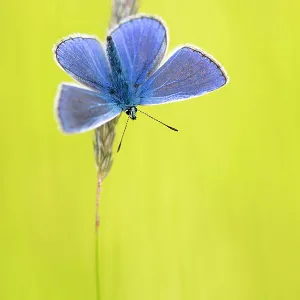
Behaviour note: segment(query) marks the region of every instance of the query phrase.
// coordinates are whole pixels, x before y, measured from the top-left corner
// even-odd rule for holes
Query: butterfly
[[[189,45],[184,45],[176,49],[166,62],[161,65],[168,46],[168,36],[167,29],[163,21],[151,16],[137,15],[125,20],[109,32],[106,41],[106,51],[96,37],[85,35],[71,35],[64,39],[54,46],[54,57],[60,67],[83,86],[64,83],[60,85],[56,98],[55,109],[58,122],[62,131],[68,134],[85,132],[96,128],[113,119],[124,111],[128,116],[127,123],[129,119],[135,120],[137,111],[144,113],[136,107],[140,105],[154,105],[174,102],[200,96],[224,86],[229,81],[224,69],[214,58],[195,46]],[[177,131],[176,129],[159,121],[170,128]]]

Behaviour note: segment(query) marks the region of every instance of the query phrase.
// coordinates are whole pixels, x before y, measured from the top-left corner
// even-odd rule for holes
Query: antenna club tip
[[[174,131],[177,131],[178,133],[178,129],[175,128],[171,126],[167,125],[168,128]]]
[[[171,126],[170,126],[163,122],[159,120],[144,112],[138,109],[136,110],[138,111],[149,117],[154,120],[160,123],[165,126],[174,131],[178,131],[179,130],[175,128]]]

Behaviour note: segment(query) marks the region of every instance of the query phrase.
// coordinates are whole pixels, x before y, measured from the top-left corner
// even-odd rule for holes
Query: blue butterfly
[[[126,20],[109,32],[106,44],[106,54],[97,38],[92,36],[72,35],[59,42],[54,48],[54,55],[59,66],[80,83],[88,87],[87,89],[71,84],[61,84],[58,92],[55,109],[61,129],[65,133],[69,134],[85,132],[96,128],[116,117],[123,111],[132,119],[136,120],[137,105],[153,105],[174,102],[199,96],[215,90],[223,86],[229,81],[225,71],[216,60],[201,50],[191,45],[185,45],[177,49],[161,67],[160,64],[165,55],[168,43],[168,36],[166,27],[162,21],[154,17],[138,15]],[[171,129],[175,129],[163,123]]]

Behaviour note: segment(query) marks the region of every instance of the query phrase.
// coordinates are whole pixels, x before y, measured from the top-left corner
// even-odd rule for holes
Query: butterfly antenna
[[[124,135],[128,124],[129,118],[129,116],[128,116],[125,126],[121,139],[118,147],[117,152],[119,152],[121,147]]]
[[[145,115],[158,122],[162,124],[170,129],[174,131],[178,131],[179,130],[175,128],[168,125],[157,119],[142,111],[138,109],[137,110]]]

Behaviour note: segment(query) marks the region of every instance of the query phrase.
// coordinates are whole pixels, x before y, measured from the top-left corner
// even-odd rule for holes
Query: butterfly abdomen
[[[110,94],[117,99],[119,105],[125,110],[131,104],[132,94],[130,90],[130,86],[127,80],[126,71],[122,67],[119,56],[111,36],[107,36],[107,54],[111,69],[111,77],[113,85],[110,90]]]

